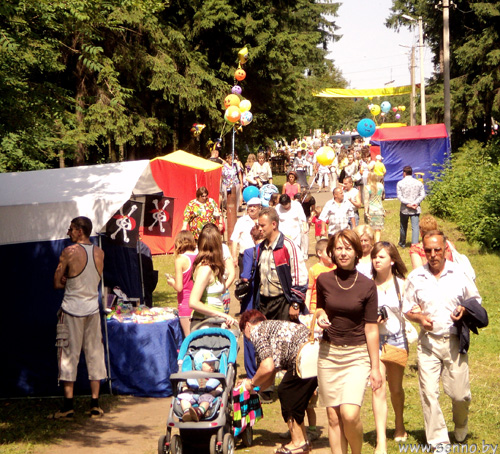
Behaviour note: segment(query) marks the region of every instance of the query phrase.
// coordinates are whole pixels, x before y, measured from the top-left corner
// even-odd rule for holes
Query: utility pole
[[[415,100],[416,96],[415,75],[415,46],[412,46],[411,51],[411,72],[410,70],[411,76],[411,88],[412,86],[410,105],[410,125],[415,127],[416,123]]]
[[[420,72],[420,76],[421,108],[421,125],[426,125],[426,110],[425,89],[424,62],[424,57],[423,34],[423,29],[422,16],[419,16],[418,20],[419,30],[419,40]]]
[[[451,138],[451,116],[450,111],[451,107],[450,90],[450,54],[449,31],[449,16],[450,0],[443,0],[443,45],[444,67],[444,121],[450,140]]]

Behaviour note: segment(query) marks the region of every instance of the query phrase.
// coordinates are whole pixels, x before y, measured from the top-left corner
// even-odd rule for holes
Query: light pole
[[[451,140],[451,117],[450,110],[451,106],[450,89],[450,53],[449,30],[449,16],[450,0],[443,0],[442,6],[443,8],[443,46],[444,68],[444,118],[445,124],[448,134]]]
[[[423,35],[423,29],[422,16],[419,16],[418,20],[408,15],[402,15],[401,17],[414,22],[418,22],[419,30],[419,44],[420,66],[420,81],[421,103],[421,124],[426,126],[426,113],[425,90],[424,65],[424,58]]]

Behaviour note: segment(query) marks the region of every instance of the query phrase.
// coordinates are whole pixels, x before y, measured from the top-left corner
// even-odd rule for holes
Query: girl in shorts
[[[175,276],[166,274],[168,284],[178,292],[178,309],[181,327],[185,336],[188,336],[190,332],[190,321],[192,310],[189,306],[189,298],[193,287],[192,272],[192,265],[197,255],[196,248],[196,242],[192,233],[186,230],[182,230],[177,235],[174,242],[175,260],[174,259]]]

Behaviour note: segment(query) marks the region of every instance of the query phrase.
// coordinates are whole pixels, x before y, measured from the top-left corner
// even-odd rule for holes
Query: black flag
[[[110,220],[106,225],[106,235],[116,243],[127,247],[136,248],[139,237],[139,228],[142,215],[143,203],[129,200],[122,207]]]
[[[169,197],[147,195],[146,197],[143,235],[150,235],[172,237],[172,226],[174,207],[174,199]]]

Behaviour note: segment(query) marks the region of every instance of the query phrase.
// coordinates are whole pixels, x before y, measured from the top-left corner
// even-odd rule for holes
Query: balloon
[[[238,107],[236,106],[230,106],[226,109],[225,118],[226,120],[232,123],[236,122],[240,119],[241,113]]]
[[[235,72],[234,76],[236,80],[240,81],[244,80],[246,76],[246,72],[243,69],[239,68],[235,71]]]
[[[193,126],[190,131],[191,131],[191,133],[194,137],[198,137],[206,126],[203,124],[193,124]]]
[[[396,114],[395,117],[395,118],[399,120],[401,117],[401,115],[400,114]]]
[[[259,197],[260,193],[258,188],[254,186],[247,186],[243,191],[243,198],[245,202],[247,202],[251,199],[255,197]]]
[[[376,104],[374,104],[370,110],[370,113],[375,116],[379,115],[381,110],[380,106]]]
[[[382,112],[386,113],[390,111],[391,107],[391,106],[390,102],[386,101],[385,101],[381,103],[380,107]]]
[[[278,189],[275,185],[271,184],[264,184],[260,190],[260,196],[261,202],[263,207],[268,207],[269,205],[269,201],[273,193],[279,193]]]
[[[372,136],[375,132],[376,126],[374,121],[368,118],[365,118],[358,122],[357,126],[357,130],[359,134],[363,137],[368,137]]]
[[[245,47],[241,49],[238,53],[239,60],[241,64],[245,64],[248,59],[248,50],[246,46]]]
[[[238,85],[234,85],[231,90],[232,93],[236,95],[241,95],[242,91],[242,88]]]
[[[316,159],[319,164],[325,166],[327,166],[331,164],[335,158],[335,153],[333,149],[328,146],[324,146],[319,148],[316,154]]]
[[[373,97],[369,97],[370,102],[372,99],[373,101]]]
[[[374,104],[370,103],[368,106],[368,110],[371,110],[373,108]]]
[[[239,106],[240,102],[240,98],[235,94],[229,94],[224,100],[224,104],[227,109],[230,106]]]
[[[386,113],[382,112],[380,115],[383,117],[385,117]]]
[[[300,144],[300,148],[303,150],[305,150],[307,147],[307,143],[306,141],[302,141]]]
[[[396,107],[394,107],[392,108],[393,112],[397,112],[398,108]]]
[[[243,126],[246,126],[252,122],[253,118],[253,114],[249,111],[246,111],[241,113],[240,121]]]
[[[400,110],[404,112],[406,108],[404,105],[402,106],[400,106]]]
[[[239,108],[242,113],[251,109],[251,103],[249,100],[245,99],[239,102]]]
[[[368,97],[364,97],[364,100],[368,100]]]

